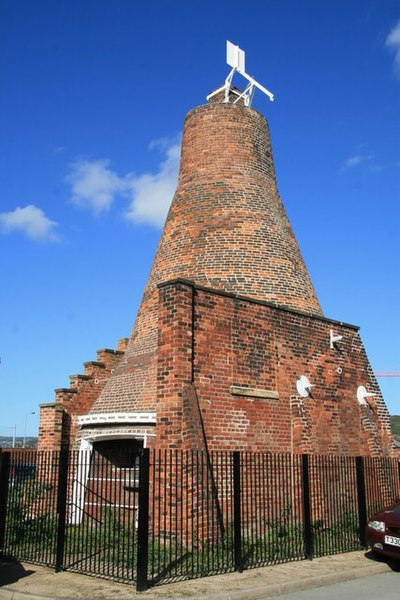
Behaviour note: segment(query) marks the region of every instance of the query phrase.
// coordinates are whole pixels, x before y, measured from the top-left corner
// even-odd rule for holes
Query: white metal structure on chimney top
[[[261,85],[252,77],[245,72],[245,52],[237,46],[228,41],[227,42],[227,64],[232,67],[231,71],[225,81],[225,84],[207,96],[207,101],[211,98],[222,91],[225,91],[225,95],[224,102],[230,102],[230,94],[237,96],[233,102],[235,103],[242,99],[244,100],[244,105],[250,108],[255,91],[255,88],[257,88],[269,97],[270,101],[274,101],[274,96],[271,92]],[[243,76],[248,82],[247,86],[243,92],[241,92],[232,87],[232,81],[233,77],[236,72]]]

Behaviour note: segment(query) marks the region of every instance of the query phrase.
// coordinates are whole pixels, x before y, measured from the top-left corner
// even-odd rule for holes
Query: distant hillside
[[[392,434],[397,437],[400,437],[400,415],[391,415],[390,419],[391,419]]]
[[[0,447],[7,448],[11,448],[13,445],[13,436],[0,436]],[[38,438],[31,436],[27,436],[25,442],[26,447],[32,448],[37,447]],[[17,436],[15,442],[17,447],[23,447],[23,436]]]

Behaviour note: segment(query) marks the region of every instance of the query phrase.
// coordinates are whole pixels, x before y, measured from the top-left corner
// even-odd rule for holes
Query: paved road
[[[365,600],[399,600],[400,596],[400,572],[389,572],[322,587],[295,592],[289,594],[278,596],[283,600],[356,600],[360,599]]]

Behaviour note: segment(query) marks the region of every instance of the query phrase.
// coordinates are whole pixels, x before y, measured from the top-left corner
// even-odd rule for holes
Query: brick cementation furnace
[[[265,116],[241,103],[224,102],[224,94],[215,94],[212,101],[189,112],[185,121],[178,186],[166,221],[130,339],[120,340],[117,350],[98,350],[97,360],[84,363],[84,374],[71,376],[70,387],[56,390],[56,402],[41,406],[39,449],[57,449],[67,446],[84,449],[95,444],[135,444],[159,449],[236,450],[376,456],[392,456],[392,441],[389,415],[358,332],[358,327],[324,317],[277,188],[269,130]]]

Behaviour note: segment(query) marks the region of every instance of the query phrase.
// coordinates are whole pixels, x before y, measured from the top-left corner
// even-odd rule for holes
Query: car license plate
[[[400,547],[400,538],[395,537],[387,535],[385,535],[385,544],[391,545],[395,546]]]

